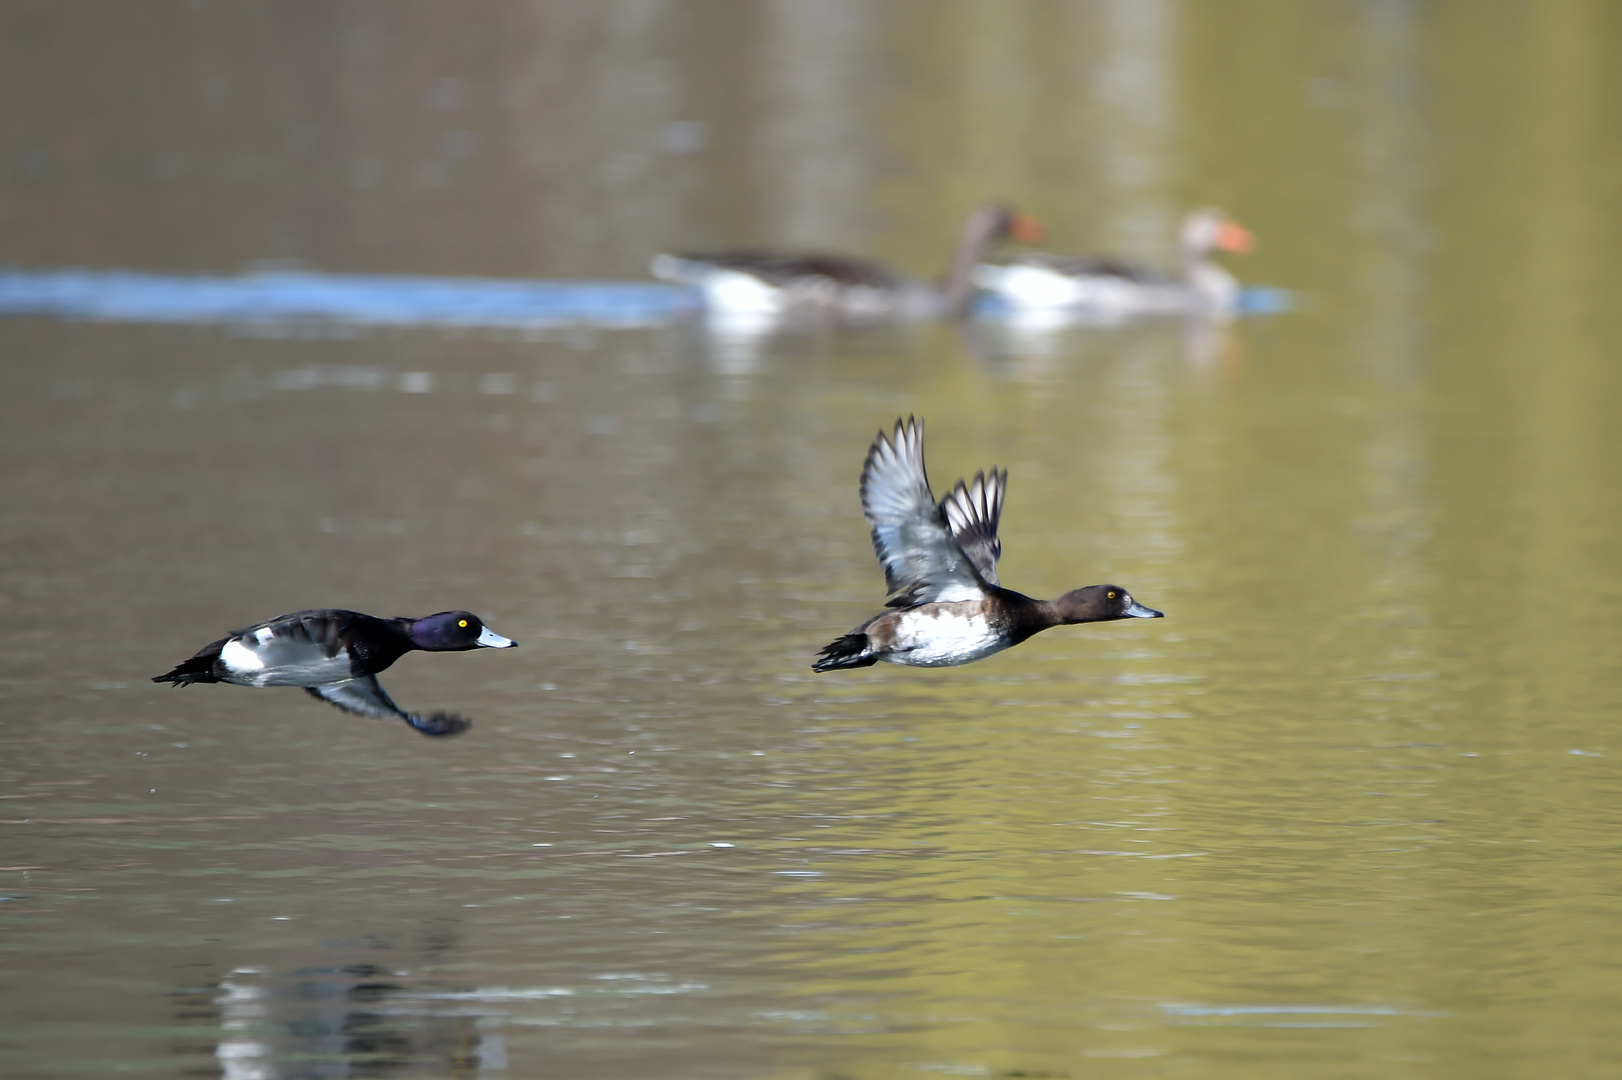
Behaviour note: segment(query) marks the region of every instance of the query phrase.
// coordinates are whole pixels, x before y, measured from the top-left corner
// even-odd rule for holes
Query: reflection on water
[[[181,1000],[211,994],[207,1001],[217,1008],[221,1038],[214,1051],[224,1080],[396,1075],[405,1070],[451,1076],[468,1076],[506,1068],[505,1046],[499,1031],[486,1035],[469,1016],[423,1014],[420,1000],[414,999],[400,973],[361,962],[336,969],[294,972],[275,979],[259,968],[237,967],[207,991],[188,991]]]
[[[104,11],[99,34],[54,8],[2,15],[15,112],[0,182],[8,266],[136,266],[204,277],[268,257],[336,271],[634,280],[656,249],[815,241],[927,271],[957,209],[999,196],[1041,215],[1063,249],[1154,252],[1182,206],[1222,204],[1266,239],[1245,276],[1288,284],[1304,301],[1287,319],[1235,319],[1200,339],[1177,320],[1030,332],[996,320],[725,342],[688,319],[626,326],[0,322],[0,999],[8,1010],[0,1072],[8,1075],[806,1077],[1606,1075],[1621,1052],[1616,656],[1622,655],[1622,370],[1615,362],[1615,69],[1602,61],[1619,16],[1598,3],[1495,12],[1388,2],[1254,18],[1189,3],[1000,6],[948,3],[928,22],[906,5],[493,5],[478,20],[440,8],[210,4]],[[1125,580],[1171,614],[1149,626],[1065,627],[965,670],[811,673],[815,650],[868,613],[878,581],[855,484],[873,432],[909,411],[927,417],[937,482],[996,463],[1011,469],[1002,575],[1035,596],[1091,580]],[[508,665],[417,664],[390,676],[402,700],[465,702],[479,727],[438,744],[271,693],[165,693],[144,679],[248,613],[326,604],[387,613],[469,606],[525,644]]]
[[[1143,321],[1115,316],[1095,317],[1079,312],[1057,309],[1002,318],[994,317],[965,322],[959,329],[963,346],[990,370],[1002,370],[1012,376],[1046,367],[1058,358],[1072,353],[1107,352],[1120,337],[1131,332],[1132,324]],[[1181,328],[1183,356],[1190,365],[1202,368],[1218,362],[1222,357],[1231,355],[1237,345],[1227,316],[1192,316],[1165,321]]]
[[[94,321],[250,324],[275,328],[280,324],[333,323],[340,333],[345,326],[432,326],[501,328],[535,330],[574,324],[620,327],[656,325],[697,311],[700,303],[694,290],[660,284],[619,282],[516,281],[267,272],[234,277],[179,276],[132,272],[60,271],[0,272],[0,315],[31,315]]]

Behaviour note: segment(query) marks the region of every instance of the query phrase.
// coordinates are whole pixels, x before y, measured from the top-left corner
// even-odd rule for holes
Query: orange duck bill
[[[1247,229],[1231,221],[1226,221],[1219,226],[1215,240],[1215,245],[1219,250],[1240,254],[1248,254],[1254,249],[1255,243],[1254,235]]]

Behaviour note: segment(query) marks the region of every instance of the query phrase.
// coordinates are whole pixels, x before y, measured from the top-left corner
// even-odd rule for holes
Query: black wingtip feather
[[[887,434],[882,427],[878,430],[864,460],[858,487],[865,494],[868,474],[875,458],[887,450],[898,455],[904,443],[916,433],[916,438],[921,442],[923,434],[924,423],[923,419],[910,414],[904,418],[898,417],[895,423],[893,433]]]
[[[461,734],[472,728],[472,721],[457,714],[437,712],[428,716],[408,715],[405,719],[408,724],[423,735],[431,737],[447,737]]]

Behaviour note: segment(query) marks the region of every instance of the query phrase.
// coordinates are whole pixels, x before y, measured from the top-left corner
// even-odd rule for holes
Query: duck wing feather
[[[471,727],[471,723],[458,715],[440,712],[425,716],[406,712],[396,705],[383,689],[375,676],[364,676],[358,678],[306,688],[308,693],[332,704],[347,713],[381,719],[400,719],[425,735],[442,736],[459,734]]]
[[[986,594],[986,583],[953,534],[942,506],[936,502],[928,483],[923,456],[923,423],[911,418],[897,423],[892,441],[881,430],[866,457],[860,487],[864,515],[870,525],[874,551],[885,572],[887,588],[893,594],[887,606],[898,607],[982,599]]]
[[[989,476],[979,471],[968,485],[961,479],[941,502],[940,507],[959,546],[987,585],[999,585],[995,566],[1002,552],[998,529],[1007,481],[1007,471],[993,467]]]
[[[232,633],[230,637],[261,655],[267,664],[282,662],[286,653],[308,657],[317,650],[326,658],[335,658],[346,645],[345,634],[359,613],[338,609],[309,609],[269,619]]]
[[[329,683],[360,673],[348,648],[352,620],[366,618],[350,611],[311,610],[273,618],[233,633],[222,646],[218,668],[224,680],[258,686],[286,685],[307,686]]]

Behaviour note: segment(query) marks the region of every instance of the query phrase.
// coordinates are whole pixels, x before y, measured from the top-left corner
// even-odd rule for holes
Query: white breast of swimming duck
[[[784,290],[748,273],[715,267],[706,275],[701,284],[707,306],[711,311],[737,315],[775,315],[783,310],[787,302]]]
[[[976,282],[980,287],[998,295],[1015,310],[1066,310],[1109,313],[1130,311],[1139,306],[1144,286],[1140,283],[1106,274],[1067,274],[1046,266],[1017,263],[1006,265],[983,265],[976,268]]]
[[[1042,267],[1017,264],[1007,265],[981,264],[975,268],[974,279],[977,286],[999,296],[1012,306],[1018,308],[1060,308],[1074,306],[1084,291],[1077,287],[1074,279]]]
[[[754,274],[715,265],[708,262],[661,253],[651,261],[650,270],[655,277],[688,285],[699,289],[703,294],[706,310],[713,316],[769,316],[781,313],[788,301],[782,289]]]
[[[1197,302],[1205,311],[1227,312],[1233,310],[1237,304],[1240,291],[1239,282],[1223,268],[1211,263],[1205,263],[1196,267],[1190,274],[1190,288]]]
[[[947,606],[928,605],[900,612],[896,623],[894,640],[885,659],[893,663],[911,666],[951,666],[975,661],[1007,648],[1009,643],[982,611],[966,610],[956,605]]]

